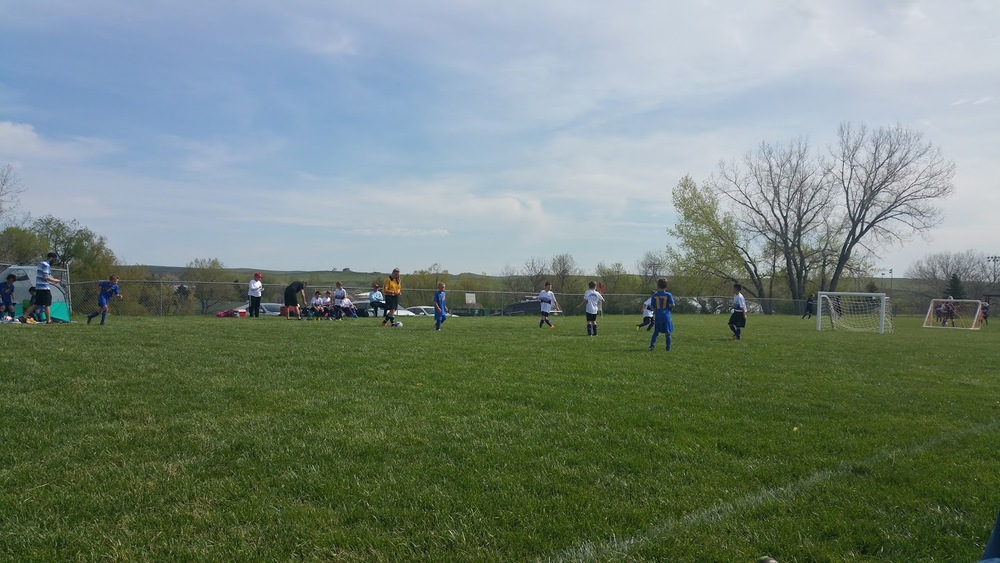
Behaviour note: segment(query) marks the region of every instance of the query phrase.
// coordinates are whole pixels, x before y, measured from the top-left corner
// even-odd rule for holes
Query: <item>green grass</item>
[[[458,318],[435,334],[432,319],[406,318],[402,330],[383,329],[372,319],[332,323],[277,319],[139,318],[111,316],[108,325],[0,326],[6,352],[0,361],[0,560],[68,559],[429,561],[546,560],[752,561],[767,553],[783,561],[970,561],[979,558],[1000,503],[1000,474],[994,461],[1000,445],[1000,329],[989,327],[979,332],[921,329],[918,319],[898,318],[895,335],[818,332],[798,318],[752,316],[744,341],[732,342],[720,316],[677,316],[673,352],[648,351],[648,333],[634,331],[634,317],[604,317],[599,338],[586,338],[582,317],[557,318],[555,330],[539,330],[534,318]]]

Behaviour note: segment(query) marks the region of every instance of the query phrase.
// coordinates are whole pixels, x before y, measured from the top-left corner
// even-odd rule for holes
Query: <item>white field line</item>
[[[622,557],[635,548],[658,538],[689,529],[704,523],[722,520],[733,514],[774,502],[789,500],[815,485],[891,459],[913,456],[949,440],[968,435],[976,435],[1000,429],[1000,420],[959,431],[940,435],[906,449],[885,450],[863,460],[854,462],[843,462],[833,468],[819,471],[786,485],[766,489],[711,506],[703,510],[689,513],[654,526],[641,535],[626,538],[612,537],[599,542],[586,541],[552,556],[539,560],[556,563],[575,561],[602,561],[614,557]]]

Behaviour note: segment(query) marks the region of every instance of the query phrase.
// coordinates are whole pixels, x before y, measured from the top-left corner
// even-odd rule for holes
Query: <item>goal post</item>
[[[882,334],[893,331],[891,309],[888,296],[884,293],[840,292],[822,292],[818,292],[816,323],[816,331],[829,330],[840,330],[856,332],[872,332]]]
[[[950,328],[972,330],[979,330],[982,325],[982,302],[978,300],[956,299],[932,299],[929,306],[922,326],[926,328]]]

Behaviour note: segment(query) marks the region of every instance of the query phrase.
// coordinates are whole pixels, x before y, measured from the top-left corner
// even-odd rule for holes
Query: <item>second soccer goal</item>
[[[858,332],[891,333],[893,329],[891,310],[889,299],[885,293],[833,292],[818,292],[816,323],[817,330],[840,330]]]

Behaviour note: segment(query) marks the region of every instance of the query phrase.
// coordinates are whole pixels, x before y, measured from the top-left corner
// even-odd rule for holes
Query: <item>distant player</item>
[[[988,320],[990,305],[989,301],[984,299],[981,303],[981,313],[982,321],[984,325],[988,325]]]
[[[446,299],[445,288],[446,286],[444,282],[439,282],[438,285],[437,290],[434,295],[435,319],[435,330],[439,331],[442,324],[446,321],[447,315]]]
[[[590,281],[588,287],[583,296],[583,301],[580,303],[586,305],[587,331],[588,336],[597,336],[598,329],[597,320],[597,316],[604,299],[600,292],[597,291],[597,281]]]
[[[741,292],[743,285],[736,283],[733,287],[734,297],[733,295],[732,313],[729,319],[729,327],[733,333],[732,339],[737,340],[741,339],[742,329],[746,327],[747,311],[747,306],[746,301]]]
[[[541,308],[541,318],[539,322],[539,328],[543,328],[543,325],[548,325],[549,328],[554,328],[554,326],[549,319],[550,314],[553,309],[558,307],[555,295],[552,290],[552,286],[551,282],[546,282],[543,289],[539,294],[539,300]]]
[[[396,327],[395,315],[396,315],[402,290],[400,276],[400,272],[399,268],[395,268],[385,282],[384,286],[385,308],[385,314],[382,323],[383,328],[387,324],[392,327]]]
[[[815,302],[813,294],[810,294],[808,297],[805,308],[805,312],[802,318],[811,319],[814,313]]]
[[[651,302],[652,298],[649,298],[643,302],[642,310],[643,318],[640,324],[636,325],[636,331],[643,327],[647,327],[647,331],[651,330],[655,326],[654,317],[654,313]]]
[[[13,274],[9,274],[3,284],[0,284],[0,316],[8,316],[13,317],[15,314],[15,308],[13,298],[15,287],[16,276]]]
[[[950,321],[951,327],[955,327],[956,309],[956,305],[953,300],[953,296],[948,296],[948,300],[942,307],[942,314],[941,318],[942,322],[942,327],[946,327]]]
[[[671,335],[673,331],[672,319],[671,312],[674,307],[674,300],[673,295],[666,291],[667,281],[664,277],[657,280],[658,289],[650,298],[650,305],[653,311],[655,329],[653,332],[650,343],[650,350],[654,350],[657,338],[660,333],[665,334],[666,350],[670,352],[672,343]]]
[[[87,323],[90,324],[93,319],[99,315],[101,316],[101,325],[105,325],[108,312],[108,305],[111,299],[116,297],[120,299],[122,298],[118,284],[119,278],[117,275],[111,275],[107,281],[99,282],[98,301],[98,310],[87,316]]]

